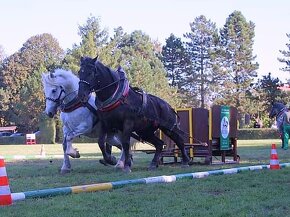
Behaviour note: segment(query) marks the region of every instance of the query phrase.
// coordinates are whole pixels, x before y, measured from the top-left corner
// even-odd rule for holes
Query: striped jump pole
[[[137,179],[125,180],[111,182],[86,185],[57,188],[39,190],[23,192],[16,193],[12,193],[12,198],[13,202],[16,201],[35,198],[40,198],[51,197],[61,195],[76,194],[74,193],[92,192],[101,191],[119,188],[130,185],[142,184],[163,183],[168,183],[177,181],[183,179],[191,179],[202,178],[210,176],[215,175],[236,174],[245,171],[252,171],[257,170],[270,169],[270,165],[255,165],[257,166],[252,166],[233,168],[228,169],[214,170],[202,172],[189,173],[173,175],[166,175],[154,177],[150,177]],[[284,163],[280,164],[280,168],[290,167],[290,163]]]

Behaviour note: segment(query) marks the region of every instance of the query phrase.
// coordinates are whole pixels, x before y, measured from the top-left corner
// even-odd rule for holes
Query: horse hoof
[[[158,167],[158,165],[154,164],[150,164],[150,166],[148,168],[149,171],[153,171],[157,169]]]
[[[73,158],[80,158],[80,154],[78,150],[76,149],[75,148],[75,152],[71,153],[65,153],[68,155]]]
[[[124,169],[124,162],[120,161],[115,165],[116,170],[117,169]]]
[[[116,157],[112,156],[111,157],[111,158],[109,162],[111,165],[116,165],[117,164],[117,160]]]
[[[113,156],[109,157],[111,158],[104,159],[105,163],[111,165],[115,166],[117,163],[117,161],[115,157]]]
[[[61,169],[60,174],[63,175],[70,173],[71,170],[69,169]]]
[[[149,169],[147,170],[151,171],[155,171],[157,168],[158,167],[151,166],[147,168]]]
[[[188,163],[187,165],[182,165],[181,168],[188,168],[189,167]]]
[[[131,173],[131,168],[129,166],[126,166],[123,168],[123,172],[127,173]]]
[[[80,158],[80,154],[78,150],[76,149],[75,159],[76,158]]]
[[[181,168],[188,168],[189,166],[189,164],[187,163],[182,163],[181,166]]]
[[[72,153],[68,154],[70,157],[75,158],[80,158],[80,155],[78,151],[77,153],[73,154]]]
[[[108,165],[105,160],[101,159],[100,158],[99,163],[100,163],[104,165],[105,166],[107,166]]]

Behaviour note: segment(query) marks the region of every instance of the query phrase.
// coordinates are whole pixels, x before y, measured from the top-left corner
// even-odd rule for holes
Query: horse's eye
[[[56,91],[58,90],[54,89],[52,91],[53,94],[57,92]]]
[[[84,73],[84,69],[80,69],[78,72],[79,77],[81,73]]]

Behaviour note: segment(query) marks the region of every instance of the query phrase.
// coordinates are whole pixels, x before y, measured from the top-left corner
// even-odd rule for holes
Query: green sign
[[[229,121],[230,115],[230,110],[229,106],[221,106],[221,114],[220,127],[221,131],[220,140],[220,150],[229,150],[230,148],[229,137],[230,125]]]

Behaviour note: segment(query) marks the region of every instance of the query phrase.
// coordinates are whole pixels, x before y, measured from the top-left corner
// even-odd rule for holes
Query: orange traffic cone
[[[11,191],[10,190],[9,183],[6,171],[4,159],[1,155],[0,158],[0,206],[4,206],[11,205],[12,203]]]
[[[276,148],[276,145],[274,144],[272,144],[271,153],[270,165],[270,169],[276,170],[274,169],[280,169],[279,160],[278,161],[278,156]]]

